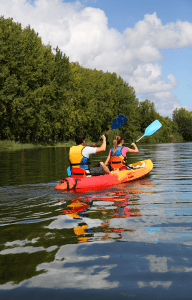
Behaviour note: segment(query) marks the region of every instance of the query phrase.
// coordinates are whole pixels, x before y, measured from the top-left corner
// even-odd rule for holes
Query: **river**
[[[45,148],[11,151],[0,151],[0,299],[42,299],[100,299],[191,299],[192,295],[192,187],[192,143],[139,145],[139,154],[130,154],[129,163],[149,158],[152,160],[154,167],[149,176],[138,181],[119,185],[109,189],[82,193],[55,191],[54,186],[62,179],[66,177],[66,169],[68,165],[68,148]],[[92,166],[100,160],[104,161],[107,156],[107,152],[92,156]]]

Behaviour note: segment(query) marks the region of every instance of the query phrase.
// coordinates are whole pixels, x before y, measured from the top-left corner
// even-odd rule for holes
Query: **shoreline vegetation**
[[[71,140],[67,142],[53,143],[54,142],[46,143],[22,143],[13,141],[5,140],[4,141],[0,141],[0,151],[5,150],[16,150],[40,148],[60,147],[70,147],[76,144],[75,143],[75,142]]]
[[[36,149],[34,148],[59,148],[59,147],[63,148],[67,147],[71,147],[74,145],[76,145],[75,141],[71,140],[64,142],[56,142],[52,141],[45,143],[40,142],[28,143],[23,143],[18,141],[4,140],[0,140],[0,151],[13,150]],[[88,139],[86,139],[86,146],[94,146],[96,142],[94,142]],[[140,142],[140,144],[153,144],[158,143],[155,141],[156,140],[150,142],[150,143],[146,141]],[[178,140],[174,139],[170,142],[173,143],[185,142],[182,140]],[[130,147],[130,143],[128,142],[123,144],[127,145],[126,144]],[[108,140],[107,145],[111,145]],[[160,143],[162,143],[163,142],[158,142]]]
[[[50,143],[23,143],[7,140],[2,140],[4,141],[0,141],[0,151],[5,150],[18,150],[27,149],[42,148],[59,147],[70,147],[74,145],[75,145],[75,141],[70,140],[67,142],[55,142],[51,141]],[[94,145],[94,143],[90,141],[87,141],[88,144],[93,145]]]
[[[192,113],[183,108],[175,109],[171,118],[162,116],[156,111],[155,104],[147,99],[140,101],[136,96],[135,89],[115,73],[105,72],[101,70],[84,68],[77,62],[72,62],[57,46],[54,50],[51,45],[44,45],[38,34],[28,26],[23,29],[20,23],[16,23],[11,19],[0,16],[0,29],[2,37],[1,49],[0,92],[0,149],[22,149],[38,147],[69,147],[74,145],[74,134],[83,131],[86,137],[86,144],[94,145],[102,134],[110,130],[110,125],[113,119],[121,113],[129,119],[127,125],[113,131],[106,140],[111,146],[115,134],[122,134],[126,143],[133,142],[143,135],[146,128],[157,119],[162,125],[161,129],[153,135],[145,138],[144,143],[157,144],[155,143],[186,142],[192,141]]]

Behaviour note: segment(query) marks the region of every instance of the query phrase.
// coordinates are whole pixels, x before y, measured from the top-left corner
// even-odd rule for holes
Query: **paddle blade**
[[[70,165],[67,169],[67,172],[68,176],[71,176],[71,169]]]
[[[108,135],[111,131],[113,129],[117,129],[124,125],[128,120],[129,119],[125,117],[125,116],[121,114],[119,115],[113,120],[111,124],[111,128],[106,135]],[[98,145],[100,141],[99,141],[92,147],[94,147]]]
[[[128,120],[128,118],[121,114],[119,115],[113,120],[111,125],[111,129],[117,129],[124,125]]]
[[[158,120],[156,120],[150,124],[145,130],[145,132],[143,136],[149,136],[156,132],[162,125]]]

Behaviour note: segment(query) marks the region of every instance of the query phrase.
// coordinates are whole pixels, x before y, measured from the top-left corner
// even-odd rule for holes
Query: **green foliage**
[[[136,109],[138,105],[138,101],[135,96],[135,92],[133,88],[128,86],[121,77],[117,77],[115,73],[110,73],[101,71],[86,69],[82,67],[77,63],[72,63],[71,66],[73,75],[72,80],[73,83],[72,88],[72,97],[75,109],[74,113],[76,117],[75,123],[76,131],[80,131],[83,130],[93,141],[97,141],[100,136],[108,130],[110,129],[112,120],[119,114],[123,112],[129,119],[129,116],[134,118]],[[128,130],[124,128],[124,133],[128,136]]]
[[[141,137],[148,125],[157,119],[163,124],[162,128],[152,136],[143,138],[140,143],[148,143],[171,142],[186,140],[191,140],[192,132],[192,115],[184,109],[174,111],[172,122],[169,118],[163,118],[156,112],[154,103],[146,100],[140,103],[136,97],[134,89],[117,74],[83,68],[79,63],[70,63],[68,58],[62,53],[58,47],[53,52],[50,45],[45,46],[36,32],[28,26],[22,30],[20,23],[16,23],[11,19],[0,18],[0,32],[1,36],[0,45],[0,122],[1,126],[0,139],[13,140],[23,142],[32,142],[49,143],[73,140],[75,133],[83,131],[87,139],[97,143],[100,136],[110,130],[112,120],[122,112],[129,120],[123,127],[110,133],[107,140],[111,144],[116,134],[120,133],[124,135],[124,139],[127,143],[131,143]]]
[[[168,117],[162,118],[164,117],[159,116],[158,120],[161,122],[162,126],[160,130],[159,130],[154,134],[150,137],[150,143],[156,143],[177,142],[182,142],[183,140],[182,136],[179,135],[177,131],[178,131],[178,127],[176,123],[169,118]]]
[[[173,112],[173,120],[178,126],[178,131],[183,137],[184,141],[188,141],[186,142],[192,141],[192,112],[187,111],[185,108],[181,108],[179,109],[175,109]]]
[[[67,111],[70,107],[69,103],[69,96],[67,92],[69,83],[70,67],[68,58],[57,48],[55,56],[50,46],[44,46],[36,33],[29,26],[22,31],[21,24],[14,23],[12,19],[5,19],[1,16],[0,21],[0,27],[2,36],[0,58],[0,121],[2,125],[1,139],[12,139],[24,141],[29,141],[40,140],[47,141],[52,139],[65,138],[66,134],[64,130]]]
[[[155,111],[155,107],[153,102],[150,102],[150,101],[146,99],[145,101],[139,103],[138,110],[139,117],[140,121],[140,129],[143,133],[145,129],[146,128],[155,120],[159,118],[159,114]]]

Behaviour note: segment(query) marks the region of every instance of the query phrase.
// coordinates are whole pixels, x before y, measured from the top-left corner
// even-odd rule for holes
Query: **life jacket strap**
[[[77,163],[71,164],[70,162],[70,166],[74,166],[83,165],[90,165],[91,163],[90,162],[84,163],[83,163],[79,162],[81,163]]]
[[[64,178],[66,179],[62,179],[60,182],[60,184],[64,183],[65,181],[67,184],[67,188],[65,189],[69,192],[71,190],[75,190],[76,186],[77,186],[77,182],[81,180],[81,179],[76,178],[75,180],[75,184],[71,187],[70,186],[68,179]]]
[[[112,158],[111,156],[110,163],[109,161],[111,167],[112,167],[113,170],[119,169],[124,166],[126,166],[126,162],[121,157],[117,156],[113,156]]]
[[[83,178],[87,176],[86,170],[85,170],[81,168],[72,168],[71,173],[73,178]]]

